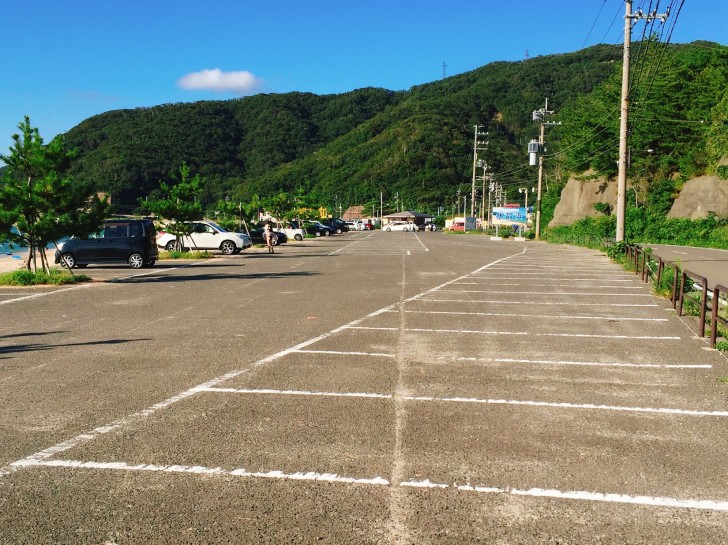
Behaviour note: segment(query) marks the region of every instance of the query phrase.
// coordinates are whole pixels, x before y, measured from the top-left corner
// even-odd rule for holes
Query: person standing
[[[274,239],[275,235],[272,230],[270,224],[266,224],[264,228],[263,234],[266,245],[268,249],[268,253],[274,253]]]

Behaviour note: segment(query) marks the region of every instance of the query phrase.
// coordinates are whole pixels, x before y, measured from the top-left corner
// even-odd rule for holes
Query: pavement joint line
[[[451,483],[438,483],[425,479],[404,481],[396,485],[382,477],[364,478],[342,476],[335,473],[307,472],[287,473],[279,470],[261,471],[252,471],[241,468],[229,470],[219,467],[177,465],[131,464],[123,462],[101,462],[70,460],[50,460],[48,461],[29,461],[26,466],[77,469],[191,474],[195,475],[218,476],[323,482],[347,484],[428,489],[433,491],[451,489],[461,492],[487,494],[504,494],[531,497],[628,504],[645,506],[714,511],[728,511],[728,501],[622,494],[587,491],[565,491],[554,489],[532,488],[527,489]]]
[[[533,318],[542,318],[544,315],[530,314],[500,313],[476,312],[446,311],[405,310],[404,313],[425,314],[460,315],[472,316],[518,317]],[[623,317],[586,316],[570,315],[560,316],[562,315],[549,315],[549,318],[596,320],[629,321],[644,321],[667,322],[669,318],[645,318]],[[400,312],[392,309],[386,312]]]
[[[439,333],[458,334],[458,333],[467,334],[502,335],[527,336],[564,337],[591,338],[624,339],[655,340],[681,340],[683,337],[675,336],[640,336],[618,335],[586,334],[558,333],[543,333],[524,331],[511,332],[505,331],[462,330],[454,329],[418,328],[405,328],[404,331],[411,332]],[[400,328],[384,327],[346,326],[347,329],[381,331],[400,331]]]
[[[533,301],[488,300],[460,299],[442,299],[418,298],[417,301],[439,303],[447,303],[451,302],[460,303],[516,304],[527,305],[533,304]],[[539,302],[538,305],[543,306],[552,306],[556,305],[573,306],[595,306],[618,307],[658,307],[658,304],[645,304],[623,303],[590,303],[568,302],[560,302]],[[664,310],[675,310],[670,307]]]
[[[467,397],[449,397],[405,395],[401,397],[404,401],[423,402],[460,403],[482,405],[508,405],[532,407],[543,407],[563,409],[578,409],[625,412],[652,413],[685,416],[697,416],[728,417],[728,411],[668,408],[660,407],[640,407],[618,406],[599,404],[583,404],[567,402],[555,402],[526,400],[486,399]],[[293,390],[267,389],[263,388],[255,389],[246,389],[215,387],[197,388],[198,392],[219,393],[229,393],[249,395],[269,395],[288,396],[350,398],[379,399],[391,400],[396,396],[392,394],[371,393],[363,392],[324,392]]]
[[[341,326],[327,332],[261,359],[253,363],[250,368],[234,370],[191,388],[154,405],[116,420],[109,425],[95,428],[89,432],[80,434],[72,438],[30,455],[7,466],[0,467],[0,478],[16,471],[24,466],[24,462],[43,460],[81,444],[93,440],[102,435],[129,424],[137,419],[149,416],[157,411],[198,393],[202,389],[214,386],[243,374],[253,368],[265,365],[345,330],[349,327],[379,315],[403,302],[407,302],[451,283],[488,268],[500,262],[525,253],[526,247],[519,252],[503,257],[484,265],[472,272],[456,278],[404,300],[381,308]],[[77,289],[84,286],[74,287],[68,289]]]

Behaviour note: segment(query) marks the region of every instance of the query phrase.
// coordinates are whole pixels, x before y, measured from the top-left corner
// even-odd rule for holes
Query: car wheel
[[[316,231],[315,234],[316,237],[321,237],[322,235],[323,234],[319,231]]]
[[[388,226],[385,230],[388,232],[391,232],[391,228],[389,227]]]
[[[234,253],[235,253],[236,247],[235,243],[231,241],[227,240],[221,243],[220,248],[221,252],[226,255],[230,255]]]
[[[300,234],[296,234],[295,233],[294,238],[297,241],[301,241],[303,240],[303,236]]]
[[[342,232],[343,231],[339,228],[336,229],[336,234],[341,234]]]
[[[129,256],[128,262],[129,266],[134,269],[138,269],[143,267],[145,263],[144,259],[142,255],[138,253],[134,253]]]
[[[330,236],[331,232],[327,230],[327,231],[324,232],[325,237],[326,236]]]
[[[165,249],[168,251],[174,251],[176,246],[176,240],[171,240],[173,241],[170,241],[166,244]]]
[[[75,257],[71,254],[63,254],[61,258],[63,262],[65,267],[69,268],[73,268],[76,266],[76,262]]]

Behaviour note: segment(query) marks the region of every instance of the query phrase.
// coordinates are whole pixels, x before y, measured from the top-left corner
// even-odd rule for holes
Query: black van
[[[83,267],[92,263],[107,263],[124,262],[133,268],[152,267],[158,257],[158,249],[156,243],[156,231],[152,219],[132,219],[124,218],[106,220],[102,231],[92,234],[85,238],[71,238],[60,245],[59,250],[55,254],[55,263],[61,263],[61,259],[67,267]]]

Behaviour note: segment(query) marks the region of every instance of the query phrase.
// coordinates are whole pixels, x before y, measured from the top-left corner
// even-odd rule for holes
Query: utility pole
[[[474,216],[474,209],[476,198],[476,170],[478,162],[478,152],[487,149],[488,141],[479,141],[478,136],[487,136],[489,132],[479,132],[480,126],[475,125],[474,133],[473,156],[472,181],[471,188],[471,216]],[[463,215],[465,216],[467,212],[464,208]]]
[[[624,31],[624,45],[622,75],[621,98],[620,132],[617,187],[616,234],[615,241],[620,242],[625,240],[626,190],[628,159],[628,127],[629,105],[630,71],[630,55],[632,22],[641,19],[649,21],[659,18],[663,23],[669,15],[669,7],[663,15],[654,11],[645,15],[640,8],[636,13],[632,14],[632,0],[625,0],[626,9]]]
[[[535,231],[535,239],[539,241],[541,230],[541,217],[542,195],[544,151],[545,126],[560,125],[562,122],[548,122],[544,120],[547,115],[553,115],[554,112],[548,110],[548,97],[545,102],[545,107],[533,112],[533,121],[540,121],[540,129],[538,141],[533,140],[529,141],[528,150],[530,157],[529,165],[533,166],[536,164],[535,158],[538,153],[538,161],[539,171],[538,175],[537,196]]]

